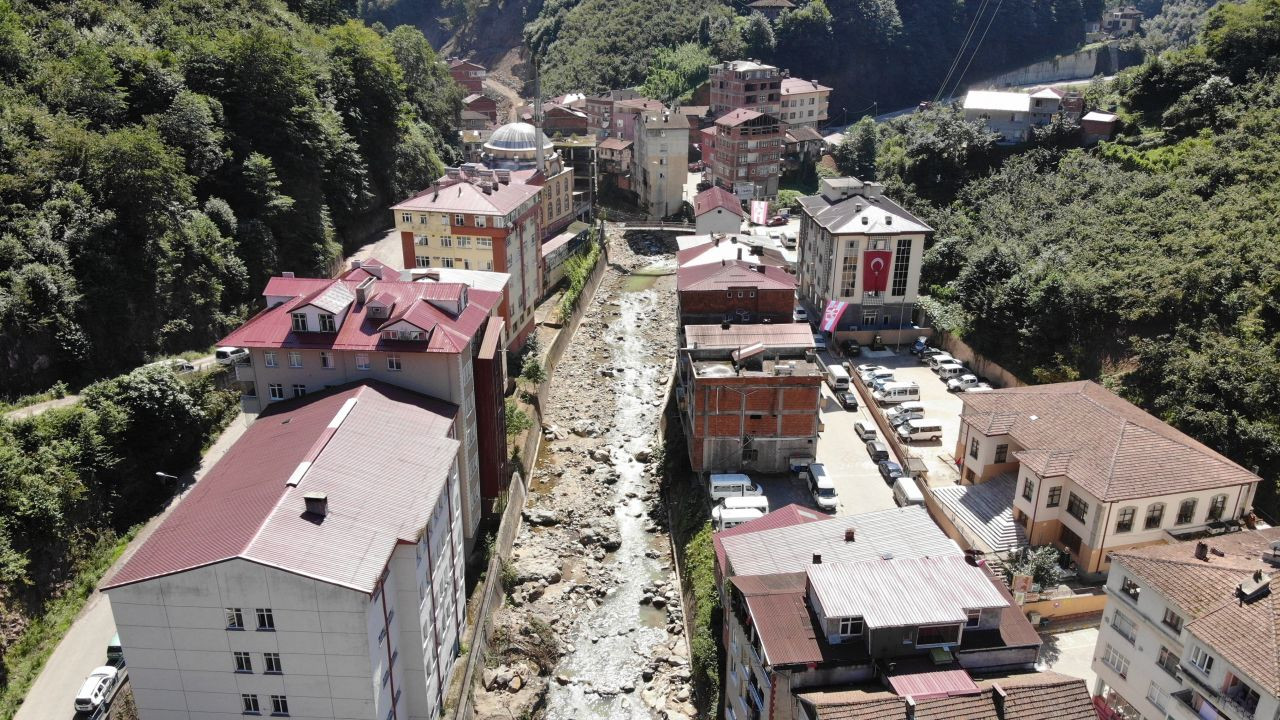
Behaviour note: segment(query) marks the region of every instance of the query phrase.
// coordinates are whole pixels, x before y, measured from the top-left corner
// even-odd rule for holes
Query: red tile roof
[[[744,216],[740,201],[729,191],[719,186],[713,186],[695,195],[694,210],[695,217],[717,209],[722,208],[740,217]]]
[[[715,121],[715,125],[722,125],[728,127],[733,127],[748,121],[761,117],[763,113],[747,108],[740,108],[727,112]]]
[[[800,690],[797,697],[817,720],[935,720],[1096,720],[1097,716],[1085,680],[1051,672],[1027,672],[1015,674],[988,676],[977,679],[973,692],[916,701],[914,708],[908,708],[905,698],[877,686],[866,686]],[[997,684],[1005,693],[1003,713],[998,713],[993,695]]]
[[[261,312],[222,339],[219,344],[241,347],[395,351],[400,352],[459,352],[469,343],[501,298],[501,292],[468,289],[466,307],[456,317],[429,302],[444,297],[455,297],[463,286],[451,283],[405,282],[397,280],[374,280],[368,291],[370,297],[396,307],[396,314],[413,311],[412,323],[425,330],[433,330],[428,341],[382,340],[379,330],[387,319],[367,317],[367,304],[353,302],[337,333],[293,332],[290,314],[294,308],[307,304],[307,296],[297,295],[290,300]],[[269,295],[282,296],[306,290],[308,283],[277,282],[268,284]],[[352,280],[319,281],[321,289],[341,285],[353,294],[358,282]],[[318,292],[311,281],[313,295]]]
[[[693,291],[722,291],[731,288],[751,287],[761,290],[795,290],[795,276],[776,266],[751,262],[744,260],[728,260],[718,264],[713,263],[679,267],[677,271],[677,288],[678,292]]]
[[[371,593],[397,542],[413,542],[429,519],[455,459],[459,442],[450,438],[457,406],[371,380],[272,405],[189,492],[126,563],[102,584],[105,589],[169,575],[235,558],[239,558]],[[303,493],[326,493],[329,511],[322,521],[304,513]]]
[[[1008,434],[1023,449],[1016,457],[1042,476],[1066,476],[1105,502],[1211,489],[1258,482],[1259,478],[1218,453],[1126,401],[1093,381],[1083,381],[1002,389],[963,396],[962,420],[987,436]]]

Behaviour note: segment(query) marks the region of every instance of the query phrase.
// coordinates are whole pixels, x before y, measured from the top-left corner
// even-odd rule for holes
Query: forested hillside
[[[385,223],[387,204],[434,179],[453,157],[460,93],[420,32],[407,26],[381,32],[348,20],[342,3],[298,1],[299,16],[278,0],[165,0],[130,2],[0,0],[0,398],[45,388],[58,379],[78,383],[129,368],[153,354],[206,347],[242,315],[268,275],[281,270],[324,273],[349,245]]]
[[[939,233],[926,258],[925,275],[940,323],[961,334],[971,345],[1030,382],[1100,378],[1149,410],[1269,479],[1262,507],[1273,517],[1278,511],[1274,483],[1280,473],[1280,233],[1275,217],[1280,191],[1280,0],[1249,0],[1212,9],[1198,44],[1154,59],[1119,76],[1109,90],[1090,89],[1091,104],[1117,108],[1126,127],[1120,139],[1091,150],[1062,150],[1071,128],[1056,127],[1038,139],[1038,147],[1000,162],[979,130],[953,115],[931,113],[890,124],[876,136],[878,174],[931,219]],[[935,182],[959,172],[959,183]]]

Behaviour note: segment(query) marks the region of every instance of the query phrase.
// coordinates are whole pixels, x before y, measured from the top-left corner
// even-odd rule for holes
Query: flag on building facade
[[[888,282],[892,261],[892,253],[887,250],[866,250],[863,255],[863,266],[864,270],[863,287],[863,292],[884,292],[888,287]]]
[[[828,302],[824,311],[822,323],[820,327],[823,331],[830,332],[834,331],[839,320],[843,314],[848,304],[847,302],[833,300]]]

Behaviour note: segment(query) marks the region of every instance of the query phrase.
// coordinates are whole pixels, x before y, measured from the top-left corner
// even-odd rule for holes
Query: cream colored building
[[[679,212],[684,199],[684,189],[688,173],[689,122],[684,115],[664,109],[660,111],[647,110],[638,114],[635,129],[632,176],[639,203],[651,218],[659,219]]]
[[[829,99],[831,88],[809,80],[788,77],[781,80],[781,108],[778,116],[788,127],[806,127],[817,130],[827,124],[829,112]]]

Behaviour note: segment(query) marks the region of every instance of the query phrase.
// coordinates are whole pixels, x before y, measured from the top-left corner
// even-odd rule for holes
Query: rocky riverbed
[[[610,269],[555,373],[543,427],[544,440],[506,578],[508,602],[495,614],[490,666],[475,689],[475,710],[479,718],[693,718],[697,712],[690,703],[689,668],[680,594],[671,556],[659,493],[658,421],[665,403],[676,343],[673,241],[659,236],[610,237]]]

